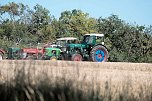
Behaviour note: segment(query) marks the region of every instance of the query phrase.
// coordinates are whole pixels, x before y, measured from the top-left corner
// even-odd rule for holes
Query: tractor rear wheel
[[[33,56],[27,56],[26,60],[34,60]]]
[[[36,60],[37,58],[36,54],[28,54],[26,58],[26,60]]]
[[[82,56],[81,55],[76,53],[77,54],[73,54],[71,60],[74,61],[82,61]]]
[[[3,60],[3,53],[0,52],[0,60]]]
[[[98,45],[94,47],[91,51],[91,57],[93,62],[106,62],[108,59],[108,53],[107,49],[103,46],[102,45]]]

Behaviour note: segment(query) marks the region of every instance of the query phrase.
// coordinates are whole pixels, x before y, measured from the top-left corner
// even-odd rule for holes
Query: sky
[[[100,17],[105,18],[111,15],[112,14],[118,15],[119,18],[127,22],[128,23],[133,24],[146,25],[144,26],[152,25],[152,0],[0,0],[0,5],[3,5],[9,3],[9,2],[22,3],[26,5],[29,5],[30,7],[31,8],[37,4],[41,5],[50,11],[50,14],[55,16],[55,18],[59,18],[62,11],[69,10],[77,9],[81,10],[86,13],[88,13],[90,17],[98,18]]]

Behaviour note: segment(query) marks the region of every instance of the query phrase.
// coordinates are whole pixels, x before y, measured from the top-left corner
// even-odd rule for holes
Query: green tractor
[[[66,47],[65,51],[61,52],[62,56],[64,59],[65,60],[79,61],[88,60],[86,61],[102,62],[106,62],[108,59],[108,53],[107,49],[104,45],[104,34],[87,34],[85,35],[84,36],[82,42],[79,44],[71,43],[73,44],[67,44]]]
[[[58,60],[60,58],[60,54],[61,50],[59,48],[47,47],[48,48],[44,48],[44,54],[43,59],[48,60]]]
[[[7,59],[22,59],[23,58],[22,49],[17,47],[10,47],[9,49],[8,47]]]
[[[45,47],[44,55],[45,53],[44,58],[47,59],[51,59],[51,60],[56,58],[58,60],[64,60],[63,55],[60,53],[65,53],[66,52],[66,48],[68,44],[75,43],[79,42],[78,41],[78,39],[73,37],[62,37],[64,38],[59,38],[54,42],[52,42],[54,43],[50,45],[46,45],[47,47],[46,49]]]
[[[25,59],[25,55],[24,54],[23,49],[22,49],[18,47],[9,47],[6,51],[2,50],[0,50],[0,60],[6,59],[13,60],[18,60]]]
[[[66,46],[66,44],[74,43],[77,39],[78,38],[70,37],[66,37],[62,38],[58,38],[55,42],[52,43],[54,44],[46,44],[44,47],[44,54],[43,59],[48,60],[62,60],[63,59],[61,53],[65,52]]]

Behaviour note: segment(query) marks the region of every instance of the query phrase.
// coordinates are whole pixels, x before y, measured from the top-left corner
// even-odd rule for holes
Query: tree
[[[28,39],[34,39],[31,37],[32,38],[27,38],[29,37],[31,33],[30,33],[28,28],[29,28],[30,23],[28,22],[31,22],[31,14],[30,16],[31,12],[31,11],[28,6],[26,6],[21,3],[17,4],[13,2],[8,4],[7,4],[3,6],[0,6],[1,11],[0,16],[1,20],[0,27],[0,32],[1,40],[8,41],[12,43],[13,44],[20,44],[21,42],[22,41]],[[7,15],[9,16],[4,16]]]
[[[62,32],[63,32],[65,36],[71,36],[80,37],[78,38],[82,37],[83,34],[96,32],[95,25],[96,27],[96,20],[94,18],[90,18],[88,14],[87,13],[83,13],[81,10],[77,10],[75,9],[71,11],[65,11],[61,13],[61,17],[59,19],[60,24],[61,22],[60,26],[61,25],[60,27]]]
[[[108,49],[110,53],[110,61],[121,61],[138,62],[152,62],[150,54],[151,49],[151,45],[152,37],[144,32],[145,28],[145,26],[140,26],[138,25],[134,26],[124,22],[124,21],[118,18],[118,16],[114,15],[112,15],[107,18],[104,18],[104,19],[100,17],[98,20],[97,28],[99,33],[104,33],[107,38],[106,38],[105,42],[108,47]]]
[[[49,11],[45,8],[44,8],[40,5],[36,4],[38,5],[34,6],[34,11],[32,11],[32,17],[31,21],[33,26],[32,27],[33,29],[37,34],[38,30],[41,30],[41,28],[47,28],[45,27],[49,24],[50,20]]]

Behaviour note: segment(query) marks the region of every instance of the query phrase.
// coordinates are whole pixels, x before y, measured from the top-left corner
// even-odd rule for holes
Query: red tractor
[[[0,60],[3,60],[4,56],[4,55],[6,52],[4,50],[0,49]]]
[[[23,59],[33,59],[31,60],[36,59],[42,59],[42,58],[44,54],[44,49],[42,48],[43,49],[33,48],[24,48],[22,49],[23,53]]]

